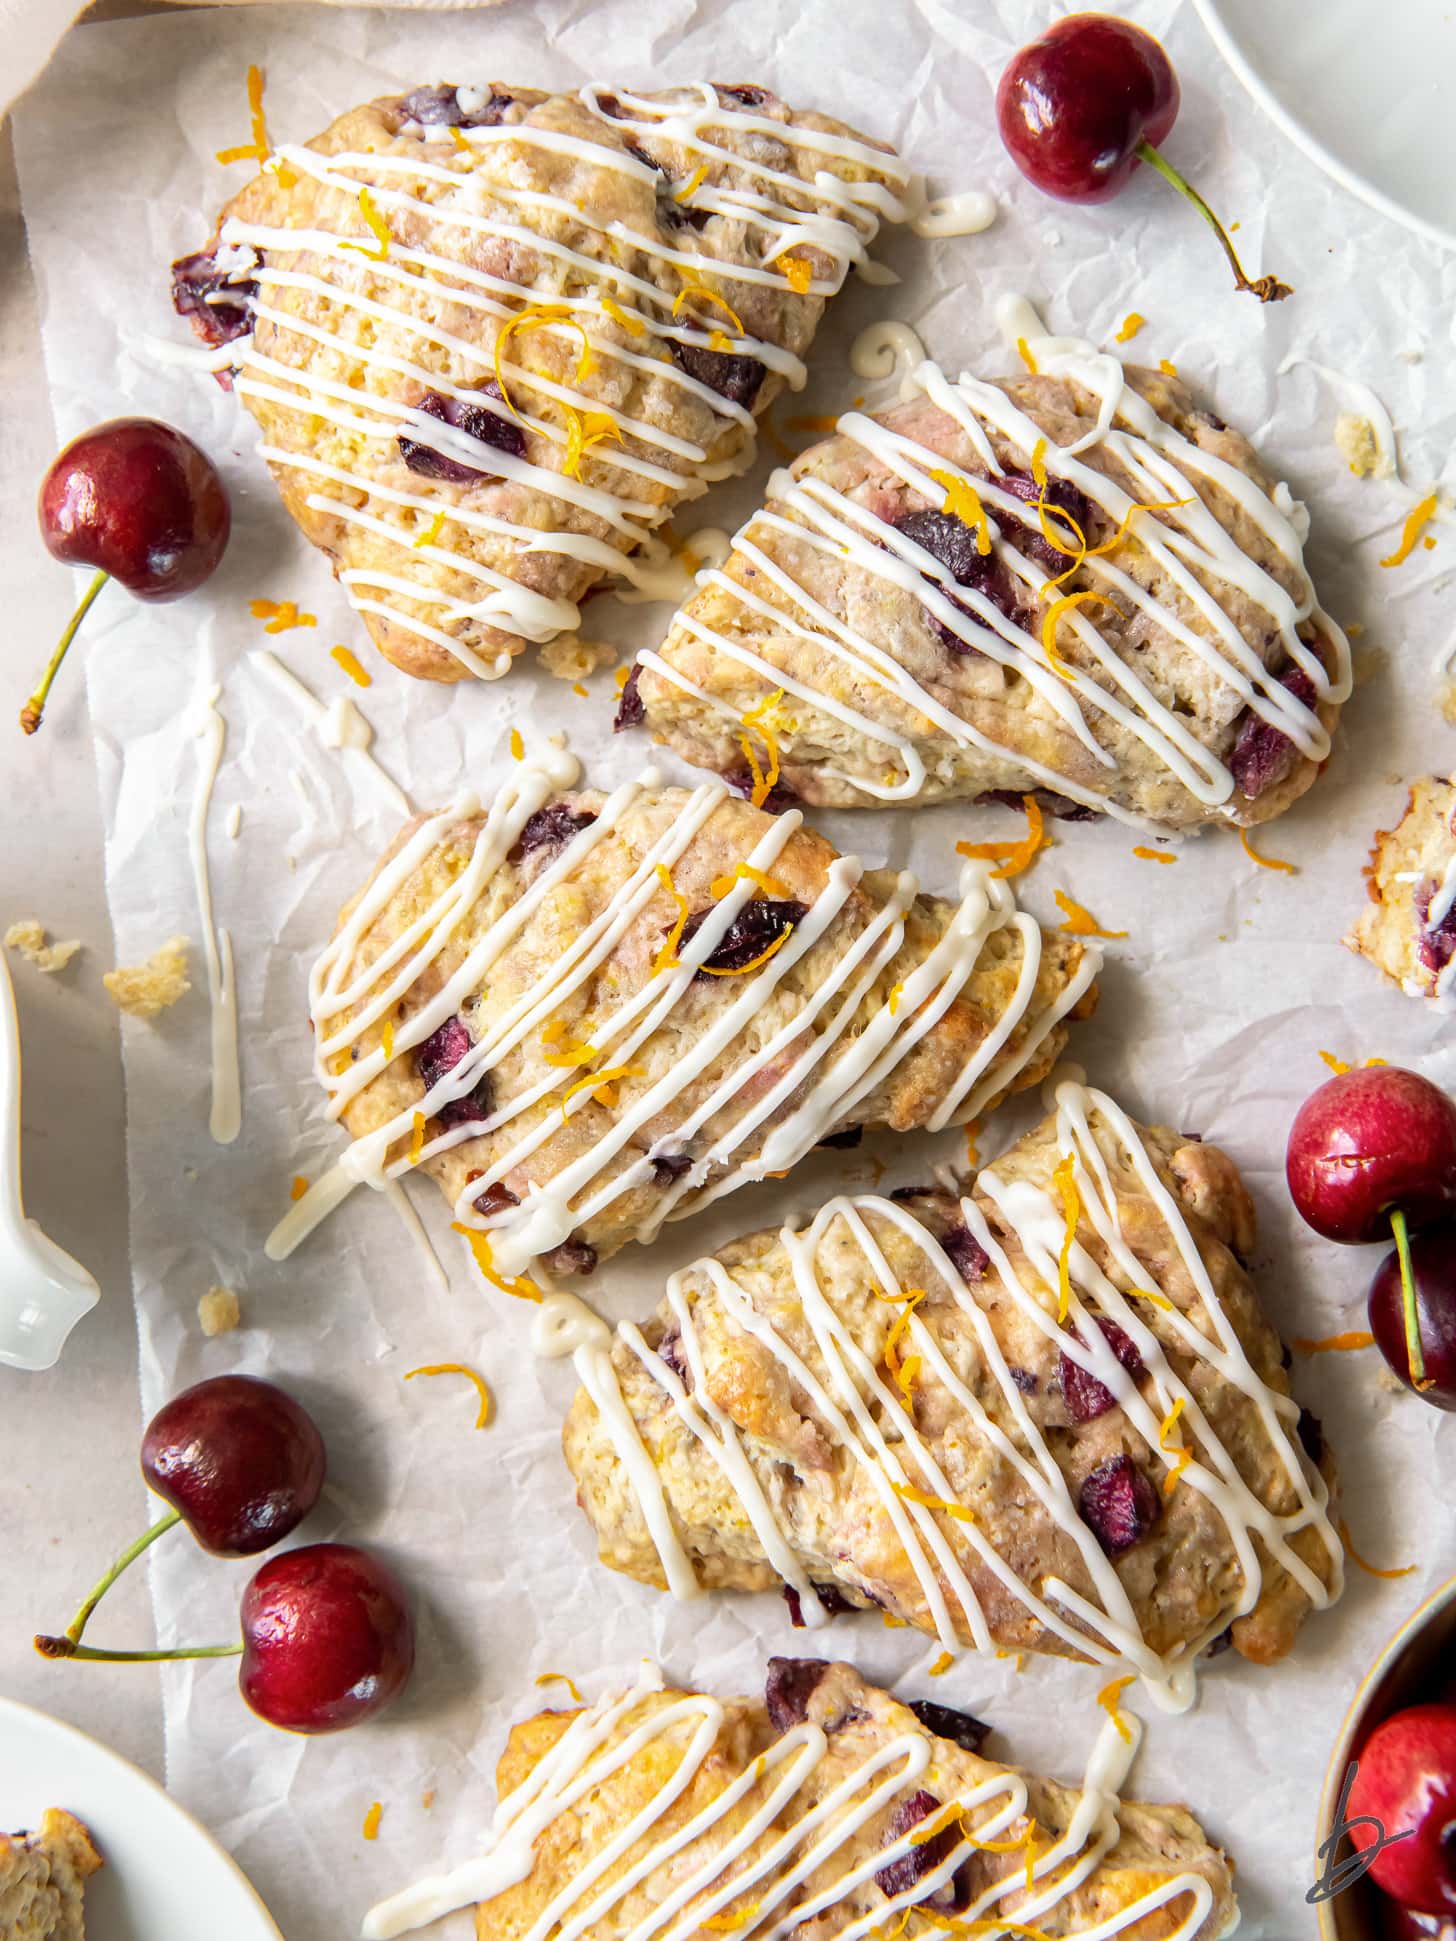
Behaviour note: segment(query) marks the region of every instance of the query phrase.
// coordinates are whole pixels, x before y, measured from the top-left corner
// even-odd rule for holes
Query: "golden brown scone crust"
[[[0,1935],[7,1941],[84,1941],[84,1882],[104,1864],[84,1824],[64,1809],[48,1809],[35,1833],[0,1834]]]
[[[655,1844],[703,1811],[754,1758],[770,1750],[788,1724],[804,1718],[827,1734],[828,1753],[760,1839],[764,1848],[890,1741],[908,1735],[931,1742],[928,1768],[809,1875],[784,1907],[805,1903],[902,1837],[895,1813],[919,1789],[946,1803],[1010,1769],[927,1731],[914,1712],[843,1664],[771,1660],[771,1705],[760,1699],[726,1700],[716,1742],[683,1794],[603,1878],[611,1884]],[[1235,1908],[1231,1866],[1184,1807],[1120,1802],[1109,1847],[1082,1883],[1035,1919],[1036,1930],[1053,1938],[1091,1932],[1129,1909],[1153,1888],[1181,1874],[1207,1881],[1214,1902],[1191,1941],[1211,1941],[1224,1932]],[[683,1755],[687,1732],[675,1727],[640,1750],[620,1771],[589,1790],[575,1810],[552,1821],[535,1843],[535,1865],[527,1879],[477,1908],[478,1941],[520,1941],[555,1895],[661,1790]],[[763,1796],[756,1791],[727,1811],[718,1828],[648,1873],[583,1933],[583,1941],[620,1941],[739,1828]],[[1027,1809],[998,1837],[1023,1843],[1032,1818],[1038,1852],[1065,1832],[1080,1797],[1078,1789],[1023,1773]],[[526,1779],[571,1723],[571,1714],[546,1714],[514,1728],[496,1776],[503,1800]],[[974,1852],[956,1876],[963,1906],[1009,1874],[1022,1881],[994,1902],[995,1912],[1014,1922],[1025,1903],[1025,1846],[1017,1854]],[[806,1941],[829,1941],[887,1904],[888,1897],[871,1872],[856,1888],[794,1929]],[[1125,1941],[1166,1941],[1189,1915],[1186,1892],[1119,1931]],[[684,1693],[645,1694],[620,1721],[609,1744],[682,1699]],[[752,1888],[752,1899],[766,1898],[779,1875],[774,1871]],[[723,1919],[746,1914],[751,1898],[728,1901]],[[969,1809],[966,1824],[977,1825],[982,1809]]]
[[[431,386],[360,354],[365,347],[470,391],[492,383],[497,334],[507,321],[481,304],[482,290],[515,312],[605,290],[626,302],[647,301],[613,279],[617,272],[652,284],[657,318],[704,349],[727,316],[703,301],[673,316],[673,302],[694,280],[712,284],[752,337],[802,357],[824,310],[825,296],[735,277],[784,245],[781,230],[714,213],[702,227],[671,227],[698,157],[673,138],[601,120],[577,96],[492,84],[510,100],[502,125],[528,125],[592,144],[603,160],[516,140],[459,147],[445,124],[415,122],[398,96],[351,109],[305,146],[323,157],[352,152],[380,157],[378,168],[349,167],[350,183],[406,192],[430,211],[379,201],[396,252],[412,249],[455,260],[487,280],[452,282],[432,267],[425,287],[400,282],[386,262],[271,244],[262,253],[269,268],[316,279],[312,286],[264,284],[263,301],[284,319],[257,318],[254,349],[305,377],[343,387],[355,418],[375,399],[418,406]],[[529,482],[489,476],[459,483],[422,477],[402,461],[388,416],[391,436],[373,437],[254,392],[246,375],[239,391],[270,446],[356,475],[341,491],[345,502],[389,528],[382,534],[308,502],[341,487],[276,459],[269,463],[288,511],[340,574],[355,569],[403,577],[406,590],[358,590],[446,634],[487,661],[524,650],[527,639],[490,621],[488,584],[415,547],[439,509],[448,520],[439,544],[553,602],[576,603],[641,536],[553,492],[548,481],[567,467],[566,415],[556,402],[519,380],[521,408],[553,424],[561,437],[528,430],[525,456],[539,469]],[[655,525],[751,449],[752,430],[714,405],[716,388],[685,385],[663,338],[590,312],[595,366],[578,377],[579,334],[534,330],[511,337],[506,358],[577,395],[581,411],[609,409],[682,440],[698,459],[629,432],[621,444],[600,444],[581,461],[580,478],[643,507],[639,520]],[[356,195],[287,166],[262,170],[221,213],[261,229],[330,231],[378,249]],[[853,159],[728,126],[711,137],[730,154],[709,160],[699,188],[734,191],[756,186],[739,158],[765,159],[791,179],[778,193],[795,209],[814,210],[813,173],[826,170],[845,182],[885,180]],[[361,616],[382,653],[409,674],[455,682],[471,671],[448,647],[377,612]],[[597,563],[454,521],[457,506],[539,533],[582,533],[601,545]],[[766,93],[754,116],[878,147],[833,118],[795,111]],[[525,234],[503,236],[449,222],[462,200],[469,215],[503,219]],[[618,452],[649,459],[667,479],[622,473],[608,462]],[[408,589],[488,606],[483,618],[455,615]],[[795,246],[818,280],[838,273],[834,258],[807,244]],[[627,149],[659,170],[657,182],[606,164]],[[784,383],[768,371],[750,404],[765,411]],[[374,309],[358,310],[317,286],[319,278],[362,296]],[[385,164],[417,159],[450,176],[415,178]],[[269,390],[296,391],[288,376],[260,369],[251,374]],[[658,250],[702,253],[709,269],[674,262]],[[403,507],[382,495],[390,489],[427,499],[426,508]],[[551,246],[591,259],[590,277]],[[305,332],[324,330],[344,343],[325,343]],[[563,207],[541,207],[530,196],[556,197]],[[618,346],[637,363],[607,354]]]
[[[989,1325],[1032,1420],[1066,1481],[1072,1506],[1090,1474],[1125,1454],[1146,1477],[1158,1520],[1113,1562],[1147,1646],[1174,1661],[1230,1624],[1233,1646],[1260,1664],[1283,1657],[1310,1607],[1305,1591],[1255,1535],[1263,1581],[1255,1608],[1235,1619],[1244,1580],[1231,1532],[1209,1497],[1183,1483],[1164,1493],[1169,1468],[1112,1398],[1088,1421],[1068,1407],[1061,1353],[989,1271],[965,1284]],[[871,1479],[784,1364],[732,1318],[704,1263],[676,1278],[698,1336],[709,1399],[729,1416],[793,1552],[810,1580],[935,1634],[923,1584]],[[913,1382],[913,1422],[979,1533],[1031,1588],[1054,1575],[1096,1606],[1102,1602],[1082,1555],[1065,1530],[939,1377],[922,1365]],[[623,1395],[664,1487],[676,1531],[708,1587],[763,1591],[780,1583],[733,1486],[620,1337],[612,1361]],[[1290,1393],[1279,1338],[1264,1316],[1239,1257],[1253,1245],[1253,1206],[1233,1163],[1217,1149],[1156,1127],[1141,1135],[1198,1248],[1222,1312],[1258,1377],[1280,1397]],[[1132,1303],[1255,1497],[1282,1516],[1300,1507],[1287,1471],[1248,1394],[1180,1340],[1166,1312],[1144,1297]],[[857,1203],[900,1288],[927,1291],[914,1313],[992,1423],[1022,1446],[1006,1394],[934,1257],[893,1219],[883,1200]],[[576,1397],[564,1429],[565,1456],[608,1566],[665,1588],[659,1556],[604,1422],[584,1389]],[[1139,1281],[1158,1287],[1202,1335],[1215,1340],[1214,1325],[1163,1216],[1099,1118],[1093,1122],[1113,1187],[1123,1239],[1140,1263]],[[825,1365],[795,1285],[790,1255],[777,1232],[759,1232],[716,1256],[753,1308],[825,1383]],[[817,1255],[819,1282],[869,1364],[893,1371],[885,1346],[899,1310],[882,1293],[842,1212],[831,1223]],[[1080,1656],[979,1558],[960,1521],[941,1514],[935,1520],[972,1586],[996,1648]],[[1028,1181],[1056,1202],[1057,1126],[1052,1116],[993,1163],[1002,1187]],[[981,1185],[973,1195],[1021,1283],[1053,1317],[1059,1299]],[[918,1222],[938,1239],[965,1229],[957,1200],[931,1191],[909,1201]],[[644,1331],[647,1343],[682,1373],[681,1327],[666,1304]],[[1336,1566],[1316,1526],[1288,1539],[1318,1580],[1334,1584]],[[1130,1284],[1083,1210],[1077,1239],[1121,1291]],[[963,1642],[973,1641],[962,1607],[942,1568],[939,1586]],[[1300,1418],[1328,1481],[1335,1472],[1311,1418]],[[866,1403],[893,1445],[900,1433],[872,1391]],[[1149,1398],[1151,1378],[1138,1357],[1138,1392]]]
[[[551,1080],[557,1089],[501,1126],[422,1160],[452,1202],[532,1128],[548,1120],[554,1128],[539,1147],[501,1181],[517,1205],[601,1141],[632,1103],[682,1063],[735,998],[734,976],[697,977],[631,1059],[632,1073],[563,1119],[563,1089],[584,1075],[559,1063],[561,1045],[595,1045],[604,1021],[649,979],[680,912],[667,888],[659,888],[590,977],[562,999],[551,1015],[549,1041],[532,1034],[505,1054],[489,1075],[493,1107]],[[474,1041],[542,979],[606,907],[688,806],[688,791],[663,788],[644,792],[545,899],[489,972],[485,989],[463,1004],[460,1015]],[[1013,929],[992,934],[958,998],[853,1111],[852,1123],[910,1130],[925,1125],[1010,1004],[1018,984],[1022,943]],[[654,1147],[682,1148],[672,1135],[734,1068],[796,1018],[896,887],[891,872],[866,872],[823,934],[783,976],[744,1030],[599,1172],[590,1190],[619,1177]],[[409,1021],[444,986],[481,936],[559,856],[559,846],[545,843],[523,855],[514,850],[392,1014],[359,1034],[360,1054],[379,1044],[386,1021],[401,1039]],[[674,886],[694,914],[710,909],[734,871],[775,823],[767,813],[725,794],[671,871]],[[373,964],[465,869],[483,823],[470,816],[450,827],[363,933],[356,962]],[[1066,1041],[1065,1023],[1054,1026],[1013,1079],[1009,1073],[1042,1015],[1066,989],[1083,962],[1083,945],[1069,936],[1046,934],[1032,1005],[988,1069],[1016,1090],[1040,1081]],[[884,966],[838,1045],[845,1049],[944,935],[957,906],[922,895],[909,908],[903,947]],[[400,1051],[345,1111],[344,1124],[356,1138],[410,1112],[427,1090],[413,1054]],[[602,1259],[661,1219],[662,1190],[653,1182],[631,1188],[572,1232],[572,1242]],[[825,891],[837,853],[820,835],[800,826],[771,865],[778,892],[808,907]],[[691,1141],[686,1157],[704,1154],[802,1049],[797,1041],[757,1070]],[[586,821],[602,808],[601,793],[563,793],[555,806]],[[802,1100],[798,1090],[777,1106],[747,1143],[753,1153]],[[687,1208],[731,1168],[720,1163],[677,1207]],[[1068,1015],[1088,1016],[1096,1002],[1093,984]],[[380,868],[407,842],[418,822],[404,830]],[[408,1137],[391,1147],[392,1158],[408,1152]],[[423,1129],[427,1141],[442,1129],[434,1120]],[[595,1061],[603,1069],[619,1062],[609,1053]]]
[[[1442,966],[1451,956],[1450,921],[1443,926],[1444,935],[1430,935],[1426,915],[1456,854],[1456,785],[1446,779],[1431,777],[1417,779],[1411,786],[1405,811],[1393,829],[1376,831],[1364,874],[1369,898],[1344,942],[1351,950],[1368,958],[1409,996],[1433,997]]]
[[[901,769],[901,755],[803,694],[822,695],[911,743],[927,771],[921,790],[898,803],[974,798],[988,791],[1036,792],[1060,806],[1028,764],[1034,762],[1098,798],[1171,828],[1264,822],[1281,813],[1311,785],[1320,767],[1281,737],[1282,752],[1261,758],[1262,784],[1253,799],[1238,788],[1222,808],[1206,805],[1130,730],[1089,704],[1083,714],[1098,744],[1114,756],[1116,768],[1101,766],[1033,683],[979,651],[953,651],[917,592],[866,570],[836,546],[810,542],[811,527],[797,507],[775,498],[770,507],[792,530],[750,519],[745,536],[837,621],[889,657],[931,698],[1009,754],[963,746],[908,699],[853,673],[829,649],[823,627],[736,544],[723,570],[734,586],[798,624],[778,624],[712,580],[696,589],[658,652],[709,704],[645,663],[636,680],[649,731],[688,760],[727,775],[742,762],[736,718],[761,703],[772,681],[692,632],[685,619],[725,637],[793,682],[777,718],[783,783],[810,805],[887,805],[849,779],[882,762],[888,774]],[[1205,749],[1246,776],[1253,765],[1233,756],[1251,716],[1238,692],[1189,647],[1129,599],[1084,610],[1112,648]],[[917,493],[855,439],[839,434],[803,453],[791,468],[795,480],[821,481],[887,524],[943,506]],[[1269,492],[1273,484],[1246,438],[1197,408],[1185,384],[1154,371],[1131,369],[1128,384],[1183,436]],[[1070,445],[1096,425],[1098,400],[1068,376],[1038,375],[1003,380],[997,386],[1057,445]],[[879,415],[875,421],[983,480],[988,468],[958,422],[924,395]],[[1299,603],[1309,586],[1218,480],[1197,479],[1202,503],[1242,550]],[[1126,536],[1104,556],[1193,631],[1211,637],[1214,627],[1135,536]],[[1191,569],[1263,664],[1278,671],[1285,652],[1268,614],[1248,593],[1194,564]],[[1039,592],[1017,581],[1014,596],[1025,632],[1038,642],[1051,601],[1084,589],[1108,591],[1088,570],[1056,555],[1057,584]],[[1142,501],[1149,493],[1114,452],[1099,442],[1077,456]],[[1072,671],[1096,667],[1089,649],[1062,623],[1057,650]],[[991,426],[990,443],[1006,471],[1025,477],[1026,457]],[[1094,507],[1089,547],[1111,538],[1113,523]],[[1028,526],[1004,528],[1019,547],[1035,543],[1035,513],[1028,509]],[[1321,702],[1319,720],[1332,731],[1339,708]],[[1320,635],[1305,621],[1299,637],[1314,645]],[[1153,515],[1170,527],[1181,515],[1166,510]]]

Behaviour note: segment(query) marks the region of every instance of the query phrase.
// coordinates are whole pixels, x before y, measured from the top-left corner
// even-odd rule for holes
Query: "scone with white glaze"
[[[1131,1713],[1100,1719],[1082,1786],[1047,1780],[982,1753],[985,1725],[935,1702],[902,1703],[840,1662],[770,1658],[762,1697],[727,1699],[662,1687],[653,1676],[574,1712],[545,1712],[514,1727],[496,1775],[500,1802],[482,1853],[372,1909],[362,1928],[367,1941],[386,1941],[474,1901],[479,1941],[515,1941],[560,1930],[586,1941],[624,1941],[635,1935],[764,1937],[791,1933],[805,1941],[903,1936],[909,1941],[966,1933],[1037,1935],[1060,1941],[1217,1941],[1237,1924],[1231,1864],[1185,1808],[1119,1797],[1142,1730]]]
[[[1456,782],[1438,777],[1420,778],[1411,785],[1406,809],[1393,829],[1376,831],[1364,874],[1369,898],[1344,943],[1367,958],[1411,996],[1448,1000],[1456,970]]]
[[[946,1650],[1045,1651],[1145,1679],[1166,1705],[1191,1702],[1197,1654],[1227,1644],[1261,1664],[1284,1655],[1306,1615],[1339,1593],[1342,1551],[1328,1514],[1330,1464],[1315,1422],[1291,1398],[1280,1345],[1241,1263],[1254,1242],[1252,1203],[1232,1163],[1213,1146],[1134,1122],[1105,1095],[1069,1080],[1058,1086],[1057,1112],[977,1175],[973,1192],[834,1199],[805,1228],[755,1234],[675,1275],[654,1320],[577,1352],[583,1383],[564,1428],[565,1454],[605,1563],[659,1588],[789,1589],[792,1606],[814,1625],[848,1606],[879,1609],[939,1638]]]
[[[471,798],[408,826],[344,915],[310,982],[316,1073],[354,1141],[343,1163],[350,1177],[379,1183],[419,1171],[438,1180],[489,1272],[514,1278],[540,1258],[557,1271],[575,1272],[743,1184],[787,1171],[816,1145],[876,1124],[902,1131],[964,1122],[1045,1073],[1064,1044],[1068,1021],[1092,1009],[1099,958],[1082,940],[1041,930],[983,864],[967,864],[959,903],[922,894],[912,874],[869,870],[803,826],[797,810],[775,818],[712,783],[689,793],[649,776],[612,794],[564,791],[561,776],[522,764],[486,812]]]
[[[428,86],[350,110],[307,145],[284,144],[224,211],[208,247],[173,266],[174,303],[229,364],[289,513],[326,554],[381,652],[410,674],[442,681],[501,675],[526,645],[577,627],[579,600],[610,572],[635,577],[629,558],[683,504],[751,460],[756,420],[786,383],[797,387],[820,316],[908,178],[893,152],[830,117],[793,109],[759,86],[685,86],[643,96],[593,85],[568,95],[496,83],[483,87]]]
[[[84,1823],[63,1809],[46,1810],[36,1832],[0,1833],[0,1936],[6,1941],[84,1941],[84,1883],[104,1864]]]
[[[771,479],[767,504],[739,531],[725,565],[705,571],[660,649],[642,651],[617,713],[694,763],[733,778],[776,772],[777,801],[880,806],[1033,794],[1056,813],[1104,813],[1169,829],[1264,822],[1284,811],[1316,778],[1351,677],[1343,634],[1320,609],[1303,561],[1305,511],[1274,481],[1246,439],[1196,404],[1183,382],[1050,338],[1034,346],[1037,373],[990,383],[920,365],[914,400],[876,415],[846,411],[831,436]]]

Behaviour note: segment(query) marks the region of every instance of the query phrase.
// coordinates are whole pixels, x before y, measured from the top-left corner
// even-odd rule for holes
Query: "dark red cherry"
[[[1045,193],[1066,200],[1096,204],[1117,194],[1141,160],[1190,201],[1213,230],[1235,276],[1236,286],[1269,303],[1290,295],[1290,287],[1267,275],[1251,281],[1245,274],[1225,230],[1201,196],[1163,156],[1158,146],[1172,130],[1180,103],[1179,83],[1165,52],[1153,37],[1129,21],[1101,13],[1078,13],[1062,19],[1012,57],[998,84],[996,111],[1001,140],[1024,175]]]
[[[316,1505],[324,1481],[326,1462],[323,1440],[311,1417],[294,1399],[272,1384],[249,1376],[231,1375],[205,1380],[174,1397],[152,1418],[142,1441],[141,1466],[147,1485],[179,1512],[200,1545],[217,1556],[253,1556],[286,1538]]]
[[[1408,1910],[1435,1916],[1456,1916],[1456,1705],[1426,1702],[1395,1713],[1380,1723],[1358,1753],[1358,1769],[1349,1791],[1348,1808],[1353,1844],[1363,1852],[1376,1844],[1378,1827],[1386,1842],[1376,1853],[1369,1871],[1371,1880]]]
[[[209,458],[186,435],[156,420],[132,417],[108,421],[75,438],[54,460],[41,484],[37,511],[42,537],[50,553],[63,563],[93,567],[94,577],[20,717],[26,734],[39,728],[49,687],[85,613],[108,578],[115,578],[140,600],[162,602],[190,593],[212,574],[225,551],[230,529],[230,507],[220,476]]]
[[[997,89],[996,112],[1001,139],[1019,168],[1043,192],[1069,201],[1102,202],[1117,194],[1137,166],[1139,142],[1161,143],[1172,129],[1180,106],[1179,84],[1165,51],[1153,37],[1131,22],[1103,14],[1082,13],[1063,18],[1013,56]]]
[[[393,1572],[376,1556],[356,1546],[328,1542],[283,1552],[263,1565],[248,1584],[241,1602],[243,1648],[238,1685],[247,1704],[270,1724],[298,1733],[317,1734],[343,1729],[379,1712],[403,1690],[413,1668],[415,1649],[413,1624],[404,1591]]]
[[[1316,1090],[1301,1107],[1290,1130],[1286,1158],[1286,1180],[1297,1211],[1323,1237],[1346,1244],[1366,1244],[1389,1235],[1391,1210],[1399,1210],[1413,1229],[1456,1209],[1456,1102],[1418,1073],[1389,1066],[1366,1066],[1335,1076]]]
[[[1398,1253],[1390,1253],[1377,1271],[1368,1296],[1369,1325],[1382,1354],[1393,1371],[1429,1403],[1456,1412],[1456,1218],[1430,1225],[1410,1238],[1410,1252],[1415,1308],[1424,1378],[1422,1384],[1413,1383]]]

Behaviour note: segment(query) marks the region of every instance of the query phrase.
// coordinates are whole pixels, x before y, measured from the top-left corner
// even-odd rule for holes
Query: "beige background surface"
[[[25,742],[14,718],[70,609],[72,576],[53,564],[37,536],[34,491],[56,444],[40,351],[35,285],[26,256],[9,125],[0,123],[0,583],[4,588],[5,625],[0,630],[0,932],[18,917],[36,916],[57,936],[82,938],[86,952],[59,976],[45,977],[11,957],[26,1075],[22,1113],[26,1211],[97,1275],[103,1299],[75,1332],[59,1367],[43,1375],[0,1369],[0,1692],[74,1722],[160,1776],[162,1740],[158,1674],[150,1666],[54,1666],[40,1659],[29,1643],[36,1629],[61,1630],[107,1559],[144,1527],[153,1506],[137,1471],[136,1329],[130,1291],[123,1144],[124,1112],[117,1017],[100,979],[113,962],[102,874],[101,829],[82,681],[66,681],[39,735]],[[140,1569],[110,1596],[96,1640],[137,1646],[152,1643],[152,1614]],[[60,1429],[85,1435],[91,1451],[90,1484],[83,1497],[59,1498],[48,1482],[48,1455]],[[105,3],[90,12],[101,19],[153,9]]]

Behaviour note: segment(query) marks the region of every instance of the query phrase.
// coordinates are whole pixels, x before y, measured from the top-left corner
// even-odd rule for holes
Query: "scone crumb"
[[[436,1791],[433,1787],[425,1790],[421,1796],[421,1805],[424,1810],[429,1810],[433,1807],[436,1797]]]
[[[52,944],[47,942],[48,933],[39,921],[33,918],[19,920],[11,924],[5,933],[4,942],[6,948],[17,951],[38,970],[47,975],[62,971],[83,947],[77,938]]]
[[[1451,725],[1456,725],[1456,679],[1450,679],[1442,683],[1438,695],[1438,703],[1443,716]]]
[[[539,647],[538,654],[539,661],[555,678],[568,682],[584,681],[593,673],[615,659],[618,650],[609,644],[584,640],[578,635],[561,635]]]
[[[1382,672],[1389,660],[1388,650],[1378,645],[1356,650],[1352,657],[1354,682],[1356,686],[1363,686]]]
[[[238,1296],[232,1289],[215,1284],[198,1301],[198,1317],[203,1333],[210,1338],[237,1329],[241,1316]]]
[[[177,1002],[191,987],[187,971],[188,938],[176,935],[159,948],[145,964],[133,967],[120,967],[103,975],[104,987],[120,1009],[132,1016],[149,1020]]]
[[[1349,466],[1349,470],[1357,477],[1364,478],[1374,475],[1379,463],[1379,448],[1374,427],[1368,419],[1354,412],[1341,412],[1336,419],[1334,429],[1334,442]]]

